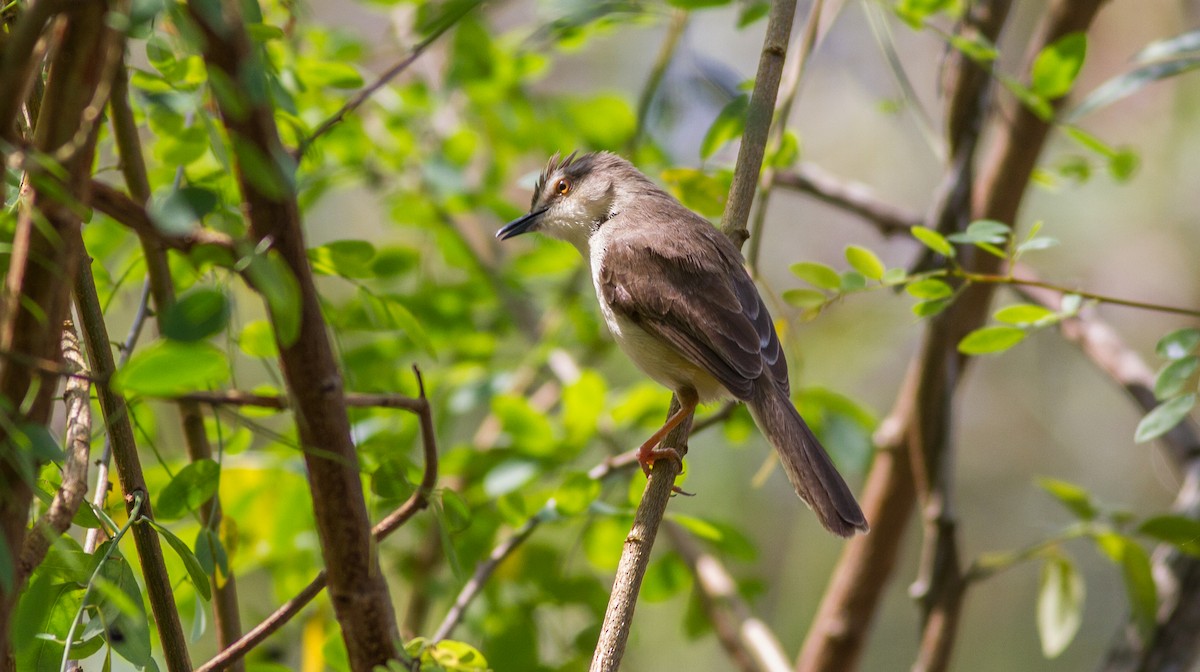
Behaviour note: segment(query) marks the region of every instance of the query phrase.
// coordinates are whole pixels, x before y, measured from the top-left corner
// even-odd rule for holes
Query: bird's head
[[[550,159],[536,183],[529,212],[500,229],[496,235],[501,241],[533,230],[571,243],[585,251],[591,235],[610,219],[618,214],[641,185],[650,185],[647,179],[625,159],[605,151],[577,156],[575,152],[563,159],[557,153]]]

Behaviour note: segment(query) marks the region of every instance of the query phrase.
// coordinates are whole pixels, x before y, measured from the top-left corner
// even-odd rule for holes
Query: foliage
[[[729,96],[694,149],[699,169],[642,136],[628,96],[608,91],[560,92],[554,82],[559,61],[593,41],[657,21],[660,9],[641,3],[605,3],[515,28],[473,2],[376,2],[363,10],[411,12],[411,25],[379,54],[441,36],[437,65],[409,70],[348,115],[336,117],[352,92],[372,80],[378,53],[359,36],[313,22],[294,2],[242,3],[255,58],[250,62],[287,149],[304,148],[297,156],[265,156],[229,134],[216,102],[229,103],[230,84],[204,65],[203,39],[182,3],[134,2],[131,15],[111,17],[128,40],[130,100],[147,161],[153,234],[171,240],[203,229],[229,237],[230,246],[200,243],[168,251],[169,278],[179,300],[162,312],[161,330],[130,339],[111,385],[129,402],[155,519],[144,519],[117,494],[76,514],[73,532],[59,536],[23,588],[12,638],[19,670],[53,670],[69,658],[91,658],[107,669],[115,655],[138,669],[159,669],[157,632],[147,616],[145,582],[123,539],[133,525],[148,526],[165,542],[176,604],[202,647],[211,647],[210,602],[231,577],[263,587],[276,604],[293,596],[323,569],[296,422],[283,407],[293,393],[277,357],[300,338],[302,282],[275,249],[252,245],[238,172],[267,195],[295,194],[305,220],[333,219],[332,230],[310,230],[307,252],[345,388],[359,394],[424,395],[407,366],[419,362],[436,424],[440,484],[425,493],[420,420],[384,404],[352,407],[349,417],[373,521],[421,494],[431,507],[380,545],[381,567],[399,600],[409,600],[403,661],[381,670],[580,670],[592,653],[610,583],[644,480],[634,469],[593,470],[660,425],[668,394],[619,368],[574,249],[545,240],[498,249],[487,241],[495,226],[522,214],[524,191],[544,157],[568,149],[624,151],[697,213],[716,218],[724,208],[732,171],[717,159],[744,132],[749,95]],[[788,252],[800,286],[779,294],[804,319],[813,319],[854,296],[883,289],[904,290],[918,319],[935,320],[975,285],[1050,288],[1062,297],[1056,306],[1025,298],[993,311],[993,323],[965,333],[956,346],[963,356],[998,355],[1112,297],[1051,285],[1025,273],[1026,255],[1057,245],[1038,222],[1022,235],[1006,222],[978,219],[957,233],[913,226],[910,237],[939,259],[931,270],[890,265],[866,244],[848,244],[837,267]],[[1075,517],[1069,526],[1021,551],[986,556],[975,562],[971,579],[982,579],[1026,560],[1042,562],[1035,619],[1045,657],[1061,655],[1079,631],[1087,587],[1067,543],[1087,538],[1120,575],[1137,626],[1146,638],[1154,631],[1157,597],[1145,544],[1161,542],[1200,556],[1200,523],[1178,514],[1136,516],[1100,505],[1083,487],[1048,479],[1040,484]],[[1140,156],[1075,126],[1076,118],[1196,65],[1196,32],[1151,45],[1131,72],[1097,89],[1066,118],[1055,107],[1073,91],[1090,49],[1085,33],[1070,33],[1044,48],[1020,76],[999,72],[997,46],[939,29],[964,3],[900,0],[892,8],[914,30],[929,30],[992,73],[1029,111],[1058,125],[1086,154],[1040,168],[1039,183],[1089,180],[1098,159],[1118,182],[1133,178]],[[137,233],[98,209],[86,211],[83,238],[111,334],[122,334],[130,319],[143,320],[150,268]],[[1185,419],[1197,403],[1200,330],[1186,327],[1161,337],[1154,394],[1161,403],[1136,428],[1139,443],[1161,437]],[[861,470],[871,461],[877,414],[863,401],[812,386],[796,390],[797,404],[841,466]],[[290,664],[337,670],[350,668],[327,597],[283,631]],[[11,448],[41,502],[49,502],[62,482],[60,441],[44,426],[32,423],[9,432]],[[657,555],[641,588],[648,603],[692,595],[693,606],[678,614],[688,638],[710,636],[713,623],[695,606],[698,589],[687,562],[676,552]],[[733,506],[726,516],[669,515],[718,558],[749,564],[759,558],[758,540],[739,527]],[[217,454],[191,461],[182,449],[174,398],[232,391],[275,402],[207,406],[203,429]],[[451,636],[434,642],[434,615],[444,613],[497,547],[517,538]],[[112,160],[128,150],[102,125],[96,177],[108,182]],[[754,430],[743,408],[721,417],[727,442],[741,445]],[[787,133],[767,164],[787,170],[801,158],[798,135]],[[738,30],[754,29],[769,3],[738,3]],[[973,273],[963,259],[988,254],[1004,261],[1001,275]],[[9,189],[0,224],[9,245],[16,225],[17,189]],[[75,539],[81,528],[102,529],[111,539],[89,554]],[[0,539],[0,586],[10,588],[16,553]],[[734,590],[748,599],[761,590],[752,564]],[[700,11],[731,2],[671,0],[677,10]],[[271,670],[273,653],[262,646],[247,657],[252,665]],[[257,621],[269,612],[257,599],[246,611]],[[215,495],[225,515],[219,525],[210,518]],[[14,166],[5,173],[10,187],[22,183]],[[98,421],[92,443],[106,439]]]

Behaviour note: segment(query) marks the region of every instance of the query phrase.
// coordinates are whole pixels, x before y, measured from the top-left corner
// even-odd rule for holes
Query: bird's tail
[[[843,537],[850,537],[857,531],[867,533],[868,524],[854,496],[819,442],[785,394],[766,378],[758,381],[748,406],[758,426],[777,451],[788,478],[799,496],[813,510],[824,527],[833,533]]]

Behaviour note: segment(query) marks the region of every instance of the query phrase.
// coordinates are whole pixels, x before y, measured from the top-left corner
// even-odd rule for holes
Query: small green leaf
[[[1191,555],[1200,555],[1200,521],[1180,515],[1164,515],[1146,519],[1138,528],[1138,533],[1178,547]]]
[[[565,431],[565,441],[575,450],[581,450],[589,439],[596,433],[600,416],[605,407],[604,401],[608,389],[603,376],[593,370],[583,370],[577,380],[564,387],[562,395],[562,424]]]
[[[853,270],[849,270],[842,273],[841,282],[841,292],[850,292],[864,289],[867,284],[867,279],[862,273]]]
[[[1156,625],[1157,595],[1149,557],[1144,548],[1134,540],[1122,537],[1123,544],[1119,562],[1129,600],[1134,622],[1143,638],[1148,638],[1154,630]]]
[[[214,192],[200,187],[189,186],[172,190],[161,196],[152,199],[147,209],[156,227],[164,234],[170,237],[179,237],[191,233],[199,224],[203,217],[216,209],[218,198]],[[196,129],[200,131],[202,141],[204,138],[202,129]],[[180,160],[174,163],[187,163]]]
[[[1042,306],[1034,304],[1015,304],[999,309],[994,315],[994,319],[1007,324],[1018,325],[1032,325],[1047,320],[1052,320],[1057,317],[1056,313]]]
[[[824,290],[837,291],[841,285],[841,278],[833,268],[816,262],[799,262],[790,267],[791,272],[802,280],[814,286]]]
[[[533,408],[525,398],[517,395],[498,395],[492,399],[492,411],[498,419],[512,450],[519,454],[536,457],[549,457],[554,455],[559,444],[556,440],[550,422],[545,414]]]
[[[1200,357],[1192,355],[1172,361],[1160,370],[1155,379],[1154,393],[1157,399],[1164,400],[1184,392],[1200,365]]]
[[[915,226],[910,230],[913,236],[927,247],[937,253],[949,258],[954,257],[955,251],[949,241],[938,232],[930,228],[922,226]]]
[[[849,245],[845,251],[845,256],[849,264],[866,278],[874,280],[881,280],[886,269],[884,265],[875,253],[868,249],[857,245]]]
[[[1081,624],[1086,589],[1084,581],[1072,562],[1065,556],[1055,555],[1045,561],[1041,568],[1039,593],[1037,603],[1037,626],[1044,656],[1048,658],[1055,658],[1065,650],[1077,633]]]
[[[1121,182],[1128,181],[1136,171],[1140,163],[1140,159],[1137,153],[1131,149],[1127,148],[1122,148],[1113,156],[1109,159],[1108,166],[1110,174],[1116,181]]]
[[[894,267],[886,270],[881,280],[884,285],[891,286],[902,284],[909,280],[908,272],[905,268],[899,267]]]
[[[1055,238],[1042,236],[1044,237],[1031,237],[1019,245],[1017,249],[1018,253],[1023,253],[1031,251],[1047,249],[1058,245],[1059,241]]]
[[[270,323],[265,320],[255,320],[246,324],[239,335],[237,341],[240,348],[244,353],[252,357],[265,358],[274,358],[278,356],[278,351]]]
[[[1048,99],[1057,99],[1069,93],[1082,66],[1086,55],[1087,47],[1086,33],[1081,32],[1072,32],[1060,38],[1041,50],[1034,61],[1031,74],[1031,87],[1034,92]]]
[[[1087,521],[1095,519],[1098,514],[1098,510],[1087,490],[1077,485],[1061,480],[1043,477],[1036,480],[1038,485],[1051,495],[1079,519]]]
[[[970,355],[993,354],[1002,352],[1020,343],[1026,337],[1026,332],[1019,328],[1007,326],[989,326],[974,330],[962,339],[958,345],[958,351],[964,354]]]
[[[194,288],[179,298],[179,300],[166,311],[161,322],[162,332],[165,337],[178,341],[200,341],[221,332],[228,324],[231,312],[230,302],[222,290],[211,288]]]
[[[441,497],[441,502],[444,513],[444,523],[449,531],[455,533],[463,531],[471,524],[471,513],[470,508],[465,499],[456,491],[448,489],[442,489],[438,491]]]
[[[314,273],[324,275],[332,275],[348,278],[367,278],[375,276],[371,263],[375,255],[375,248],[370,242],[363,240],[340,240],[309,249],[307,255]]]
[[[953,294],[953,288],[948,284],[941,280],[933,278],[925,278],[909,284],[905,287],[905,291],[910,295],[916,298],[924,300],[933,300],[946,298]]]
[[[970,223],[965,231],[949,236],[948,240],[956,243],[973,244],[987,244],[998,245],[1004,243],[1011,232],[1011,228],[1004,223],[992,220],[977,220]]]
[[[702,160],[707,160],[718,150],[730,141],[741,136],[743,132],[749,103],[749,94],[742,94],[728,103],[717,116],[702,141],[700,148],[700,155]]]
[[[1142,443],[1154,439],[1168,432],[1181,422],[1196,404],[1197,398],[1196,393],[1190,393],[1172,399],[1161,404],[1151,411],[1139,422],[1135,434],[1135,442]]]
[[[921,301],[913,305],[912,311],[915,316],[921,318],[929,317],[941,313],[952,303],[953,299],[949,297],[947,298],[937,299]]]
[[[790,304],[805,309],[817,308],[825,304],[829,298],[826,294],[817,290],[805,289],[789,289],[782,292],[782,298]]]
[[[154,511],[157,518],[168,520],[177,519],[192,511],[196,510],[217,492],[220,476],[220,466],[212,459],[202,459],[188,464],[176,474],[161,491],[155,504]]]
[[[211,585],[209,579],[197,557],[187,545],[187,544],[165,527],[151,519],[143,519],[158,532],[177,554],[183,563],[188,574],[198,593],[207,601],[211,599]]]
[[[198,533],[194,546],[196,559],[207,576],[218,577],[227,577],[229,574],[228,555],[218,533],[210,527],[202,527]],[[218,586],[225,582],[217,577]]]
[[[167,397],[207,389],[229,379],[229,365],[225,353],[207,342],[184,342],[165,340],[156,343],[136,353],[116,374],[113,379],[114,386],[124,393],[152,397]]]
[[[1162,337],[1156,345],[1156,353],[1161,358],[1171,360],[1180,359],[1194,353],[1200,344],[1200,329],[1192,328],[1186,328],[1173,331]]]
[[[360,88],[364,81],[362,77],[354,67],[347,62],[311,59],[305,59],[298,69],[300,75],[307,85],[315,87],[327,87],[343,89],[353,89]]]

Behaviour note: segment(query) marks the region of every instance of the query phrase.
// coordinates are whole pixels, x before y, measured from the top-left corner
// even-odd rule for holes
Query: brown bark
[[[398,657],[395,615],[371,536],[354,445],[351,439],[341,376],[327,336],[314,281],[308,265],[299,209],[292,187],[290,158],[282,147],[269,104],[251,91],[265,91],[248,80],[264,75],[246,34],[236,1],[212,3],[189,1],[190,15],[204,37],[203,53],[210,79],[224,82],[216,101],[239,159],[237,171],[250,233],[256,243],[279,254],[299,287],[299,329],[295,339],[287,343],[279,338],[280,320],[275,320],[283,372],[290,391],[309,476],[317,528],[328,575],[329,592],[346,643],[352,670],[368,670]],[[242,159],[254,154],[255,166],[243,165]]]

